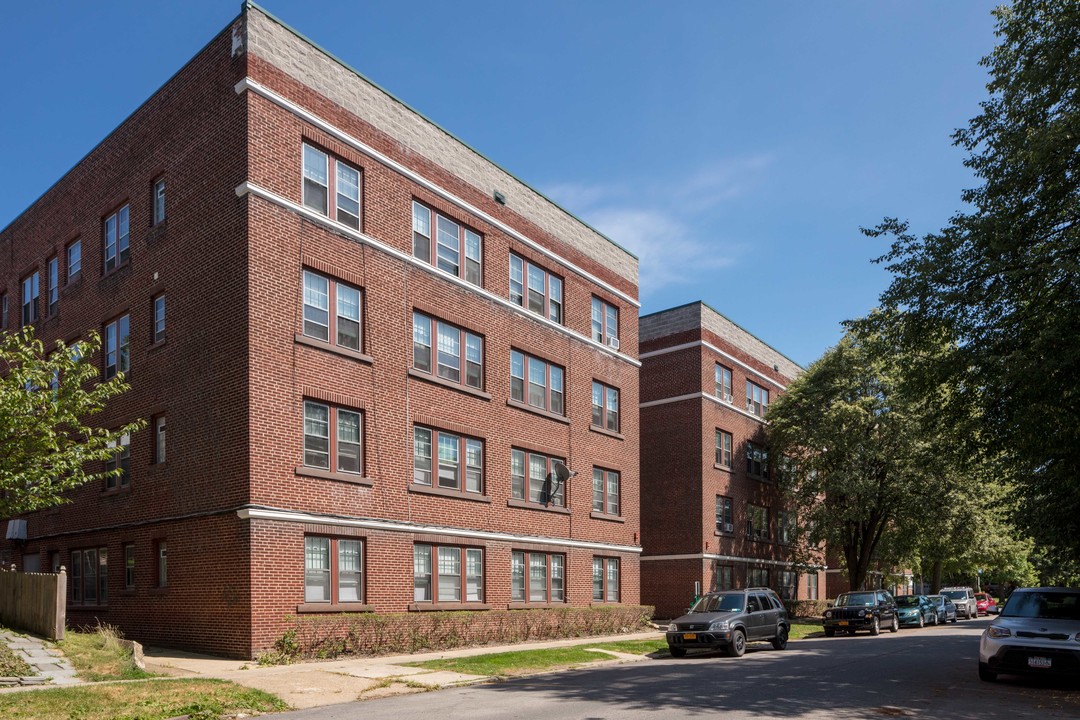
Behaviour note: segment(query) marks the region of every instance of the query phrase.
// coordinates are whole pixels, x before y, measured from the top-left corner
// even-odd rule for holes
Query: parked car
[[[999,614],[982,634],[979,652],[979,677],[985,681],[995,681],[999,674],[1020,674],[1080,677],[1080,588],[1042,587],[1017,589],[1011,595]]]
[[[841,594],[832,608],[825,611],[823,618],[824,632],[827,637],[833,637],[839,629],[853,635],[860,629],[869,630],[871,635],[878,635],[883,627],[887,627],[892,632],[898,632],[899,622],[893,597],[887,591],[858,591]]]
[[[935,605],[929,601],[926,596],[918,595],[901,595],[895,597],[896,606],[900,625],[910,625],[922,628],[926,625],[937,625],[939,620]]]
[[[975,594],[978,615],[996,614],[998,612],[996,600],[988,593],[983,592],[979,592]]]
[[[932,595],[927,597],[930,602],[934,604],[937,610],[938,619],[940,623],[957,622],[957,616],[956,607],[950,598],[943,595]]]
[[[731,590],[706,593],[691,607],[688,613],[676,619],[669,625],[666,636],[670,654],[677,658],[684,657],[689,649],[715,650],[724,649],[730,657],[738,657],[744,654],[747,642],[770,641],[774,649],[781,650],[786,649],[790,627],[790,619],[778,595],[770,588],[750,588],[742,590]]]
[[[978,612],[975,594],[972,588],[968,587],[949,587],[941,589],[941,594],[951,599],[956,606],[958,617],[962,617],[966,619],[977,618]]]

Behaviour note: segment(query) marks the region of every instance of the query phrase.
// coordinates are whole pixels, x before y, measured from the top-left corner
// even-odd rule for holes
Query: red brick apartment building
[[[127,471],[122,480],[75,490],[68,505],[28,515],[26,541],[4,547],[7,558],[27,569],[69,567],[69,624],[112,622],[140,641],[248,657],[274,643],[288,614],[565,607],[639,602],[637,259],[254,5],[250,5],[179,72],[0,234],[0,292],[6,329],[32,323],[43,340],[75,340],[93,328],[103,334],[102,374],[125,371],[132,390],[111,404],[101,422],[112,427],[142,416],[150,426],[124,443],[117,460]],[[578,473],[563,485],[550,482],[557,461]]]
[[[708,306],[699,302],[640,317],[639,335],[641,366],[641,526],[642,530],[641,589],[642,601],[656,606],[656,617],[669,618],[683,613],[698,590],[768,585],[790,599],[824,598],[824,572],[799,573],[792,565],[789,543],[794,515],[783,508],[764,441],[764,415],[768,405],[802,369],[789,359]]]

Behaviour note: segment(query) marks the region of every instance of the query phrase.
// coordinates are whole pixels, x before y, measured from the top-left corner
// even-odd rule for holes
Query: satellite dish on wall
[[[562,461],[555,461],[553,464],[553,471],[546,478],[542,492],[542,500],[545,506],[550,505],[553,498],[566,481],[578,473],[575,471],[571,471]]]

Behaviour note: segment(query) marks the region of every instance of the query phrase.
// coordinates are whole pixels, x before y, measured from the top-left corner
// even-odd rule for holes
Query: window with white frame
[[[819,584],[818,586],[819,577],[816,572],[811,572],[806,574],[807,582],[807,599],[814,600],[820,599],[819,594]]]
[[[565,484],[559,484],[554,472],[554,462],[565,462],[560,458],[551,457],[535,452],[513,448],[511,452],[511,498],[535,503],[565,507],[566,489]]]
[[[313,146],[305,143],[303,147],[303,203],[307,207],[338,222],[358,230],[360,226],[361,198],[361,171]]]
[[[434,364],[434,374],[446,381],[481,390],[483,386],[483,338],[479,335],[421,313],[413,312],[413,326],[414,370],[432,374]]]
[[[166,338],[166,309],[165,294],[160,294],[153,298],[153,318],[154,322],[153,329],[153,343],[163,343]]]
[[[732,457],[733,439],[731,433],[718,429],[715,432],[715,463],[721,467],[730,469],[732,466]]]
[[[159,415],[153,418],[154,436],[154,460],[155,464],[161,464],[166,462],[166,417],[163,415]]]
[[[78,605],[106,605],[108,601],[108,550],[104,547],[100,548],[73,550],[71,554],[71,603]]]
[[[104,369],[106,380],[120,373],[127,373],[130,369],[130,320],[129,315],[124,315],[105,325],[105,350],[104,357],[105,365]]]
[[[748,441],[746,445],[747,459],[746,469],[749,476],[757,479],[768,480],[770,476],[769,471],[769,463],[767,450],[762,446]]]
[[[565,396],[564,381],[564,369],[559,366],[512,349],[511,354],[511,389],[510,396],[512,400],[560,415],[565,413],[564,400]]]
[[[592,384],[592,425],[613,432],[619,432],[620,428],[619,390],[594,380]]]
[[[753,382],[747,379],[746,384],[746,406],[748,411],[760,417],[764,417],[767,411],[769,402],[769,391]]]
[[[593,467],[593,511],[610,515],[618,516],[620,512],[620,474],[615,471]]]
[[[357,352],[361,352],[362,299],[360,290],[345,283],[333,280],[305,268],[303,272],[303,335],[319,341],[329,343]]]
[[[768,507],[751,504],[747,504],[747,537],[754,540],[768,541],[770,537],[768,514]]]
[[[360,412],[306,399],[304,403],[304,466],[358,475],[362,473],[362,416]]]
[[[125,205],[104,219],[104,272],[107,273],[126,263],[129,258],[129,205]]]
[[[160,588],[164,588],[168,586],[168,554],[167,541],[164,539],[159,539],[155,541],[156,587]]]
[[[591,325],[592,339],[615,349],[619,349],[618,308],[611,304],[594,296],[592,300],[591,313]]]
[[[305,602],[334,604],[363,602],[363,540],[356,538],[344,538],[317,536],[306,536],[305,541]]]
[[[729,534],[734,532],[733,506],[733,502],[732,498],[718,495],[716,497],[716,532]]]
[[[77,239],[69,244],[66,249],[67,259],[67,282],[69,284],[78,279],[81,273],[81,264],[82,260],[81,253],[81,240]]]
[[[796,572],[788,570],[783,570],[779,572],[780,578],[780,582],[778,590],[780,598],[784,600],[796,600],[798,576]]]
[[[466,226],[413,200],[413,251],[414,257],[477,286],[482,285],[482,236]]]
[[[58,256],[54,256],[47,261],[47,290],[48,294],[47,315],[49,317],[55,315],[58,309],[59,287],[59,260]]]
[[[563,280],[555,275],[515,254],[510,254],[510,300],[516,304],[552,321],[561,324],[563,320]]]
[[[124,546],[124,584],[125,590],[135,590],[136,549],[134,543],[126,543]]]
[[[38,321],[39,317],[39,310],[40,280],[39,273],[36,271],[22,279],[22,325],[26,326]]]
[[[483,464],[484,448],[482,440],[431,428],[416,426],[414,430],[414,484],[432,486],[434,481],[436,487],[478,494],[483,494]]]
[[[715,396],[727,402],[733,402],[732,389],[732,373],[731,369],[719,363],[715,364]]]
[[[778,527],[778,542],[788,545],[793,544],[796,538],[796,516],[794,512],[782,510],[777,513]]]
[[[164,178],[160,178],[153,183],[153,195],[152,199],[153,205],[152,225],[158,225],[164,222],[166,218],[165,193],[166,187]]]
[[[546,603],[565,602],[565,555],[535,552],[513,551],[511,555],[511,601],[521,603]]]
[[[120,487],[127,487],[130,483],[130,434],[124,432],[117,441],[109,440],[106,446],[114,451],[105,462],[105,471],[114,473],[105,477],[105,489],[110,490]]]
[[[615,603],[619,602],[620,595],[619,590],[619,562],[618,558],[594,557],[592,561],[593,569],[593,602]]]
[[[484,598],[483,562],[483,550],[478,548],[425,544],[414,544],[414,601],[418,603],[481,603]]]

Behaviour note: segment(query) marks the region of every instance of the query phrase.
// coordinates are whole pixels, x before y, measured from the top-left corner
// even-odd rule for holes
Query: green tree
[[[32,327],[17,333],[0,332],[0,517],[9,517],[63,503],[65,491],[91,481],[119,475],[120,470],[87,472],[87,464],[104,461],[114,455],[121,436],[141,429],[146,421],[136,421],[118,429],[108,430],[86,424],[87,419],[102,410],[109,400],[128,389],[122,373],[102,383],[99,369],[90,361],[101,343],[97,334],[70,346],[58,341],[53,351],[47,352],[42,342],[34,337]]]
[[[954,135],[954,144],[969,152],[965,163],[982,183],[961,196],[969,209],[954,216],[942,231],[917,237],[904,222],[889,218],[866,234],[893,239],[891,250],[880,259],[895,276],[881,300],[885,311],[902,311],[901,337],[911,350],[928,345],[943,328],[955,342],[950,357],[920,362],[916,351],[911,372],[923,374],[928,385],[948,384],[956,390],[949,400],[958,414],[979,418],[980,429],[969,437],[981,453],[994,458],[995,475],[1015,490],[1016,524],[1063,559],[1080,555],[1080,341],[1080,42],[1080,4],[1072,0],[1017,0],[1012,6],[995,9],[999,46],[981,62],[990,71],[989,98],[982,103],[982,112]],[[863,321],[864,330],[881,316]]]

